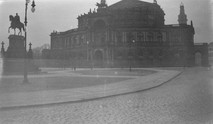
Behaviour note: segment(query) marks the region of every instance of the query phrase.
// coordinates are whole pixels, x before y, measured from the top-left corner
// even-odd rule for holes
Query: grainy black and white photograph
[[[213,124],[213,10],[213,0],[0,0],[0,110],[0,124]]]

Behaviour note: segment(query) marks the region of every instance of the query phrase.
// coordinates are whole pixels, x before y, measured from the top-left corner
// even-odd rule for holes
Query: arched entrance
[[[201,52],[196,52],[195,55],[195,65],[198,66],[202,66],[202,56]]]
[[[103,66],[103,51],[99,50],[96,50],[94,54],[94,65],[99,67]]]
[[[196,45],[196,42],[194,46],[194,50],[195,64],[197,66],[209,66],[209,62],[208,57],[209,57],[208,52],[208,44],[206,43],[197,43]]]

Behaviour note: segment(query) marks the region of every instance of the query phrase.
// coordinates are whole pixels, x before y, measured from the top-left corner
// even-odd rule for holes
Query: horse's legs
[[[25,28],[23,24],[22,28],[25,33]]]
[[[20,33],[20,29],[18,28],[19,29],[18,36]]]
[[[22,32],[21,28],[19,28],[19,32],[18,35],[20,35],[21,34],[22,36]]]
[[[16,29],[14,29],[14,35],[16,35]]]
[[[11,27],[8,28],[8,33],[10,33],[10,29]]]
[[[21,36],[22,34],[22,28],[20,26],[20,30],[19,28],[20,31]],[[23,29],[23,31],[24,31],[24,30]]]

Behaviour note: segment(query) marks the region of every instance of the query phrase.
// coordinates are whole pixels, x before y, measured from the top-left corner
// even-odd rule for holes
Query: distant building
[[[42,52],[46,49],[50,49],[50,45],[49,44],[45,44],[43,45],[32,49],[33,53],[33,57],[34,59],[38,59],[42,58],[42,54],[44,54]]]
[[[43,55],[45,58],[58,59],[64,59],[69,60],[72,65],[74,63],[80,66],[87,65],[101,66],[103,67],[110,66],[114,67],[123,66],[129,66],[129,65],[137,67],[148,66],[195,66],[194,35],[195,33],[192,21],[190,25],[187,24],[187,17],[184,10],[184,6],[181,2],[180,9],[180,13],[178,16],[178,20],[179,24],[165,25],[164,12],[156,0],[152,3],[136,0],[122,0],[112,5],[108,6],[105,0],[101,0],[101,2],[97,4],[98,9],[93,11],[90,9],[89,13],[78,16],[78,28],[62,32],[53,31],[50,36],[51,38],[51,46],[50,50],[45,50]]]

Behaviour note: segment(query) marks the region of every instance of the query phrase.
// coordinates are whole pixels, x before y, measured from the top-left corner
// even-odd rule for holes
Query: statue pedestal
[[[9,45],[7,51],[5,53],[3,60],[3,74],[23,74],[24,72],[25,67],[27,66],[29,74],[30,73],[39,72],[39,68],[34,65],[32,57],[31,59],[27,59],[27,64],[24,62],[25,58],[25,53],[24,40],[25,40],[24,36],[12,35],[10,35],[9,38]]]
[[[25,56],[24,40],[25,40],[24,36],[12,35],[11,34],[8,38],[9,40],[9,44],[8,48],[6,52],[6,56],[4,57],[9,58],[24,58]]]

